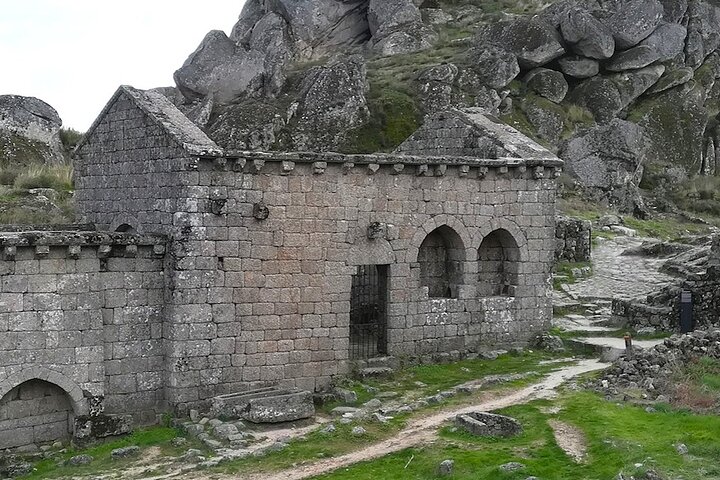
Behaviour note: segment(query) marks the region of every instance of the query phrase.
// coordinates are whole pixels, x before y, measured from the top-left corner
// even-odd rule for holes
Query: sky
[[[120,84],[125,84],[144,89],[174,85],[172,75],[198,46],[207,32],[218,29],[229,34],[243,7],[244,0],[2,0],[0,7],[0,95],[11,94],[37,97],[53,106],[63,119],[64,127],[84,131],[90,126]]]

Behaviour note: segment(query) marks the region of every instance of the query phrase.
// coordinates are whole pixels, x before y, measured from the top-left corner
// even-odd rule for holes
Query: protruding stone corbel
[[[235,160],[233,168],[235,172],[242,172],[246,166],[248,161],[244,158],[239,158]]]
[[[81,253],[81,246],[79,245],[70,245],[68,248],[68,254],[69,258],[73,259],[77,259],[80,257]]]
[[[112,251],[112,246],[110,245],[100,245],[98,248],[98,257],[102,259],[103,258],[107,258],[111,255]]]
[[[225,158],[220,157],[214,159],[213,164],[215,168],[215,169],[223,171],[227,169],[227,159]]]
[[[379,164],[371,163],[372,164],[368,164],[368,171],[369,175],[374,175],[380,170],[380,166]]]
[[[533,170],[533,178],[537,180],[538,179],[542,179],[545,175],[545,171],[544,166],[536,166]]]
[[[435,166],[435,176],[445,176],[447,171],[447,165],[443,164]]]
[[[462,177],[467,177],[469,173],[470,169],[471,168],[467,165],[460,165],[459,168],[459,176]]]
[[[49,255],[50,251],[50,247],[47,245],[37,245],[35,248],[35,252],[36,256],[41,257],[45,257]]]
[[[264,167],[266,162],[267,161],[263,160],[255,159],[257,160],[253,160],[253,167],[256,173],[260,173]]]
[[[4,259],[7,260],[11,260],[9,261],[15,260],[17,253],[17,247],[13,245],[12,246],[8,246],[4,247],[3,254]]]
[[[527,170],[527,169],[526,165],[520,165],[517,167],[517,171],[522,174],[524,174]]]
[[[394,164],[392,168],[391,174],[396,175],[401,173],[405,168],[405,164],[399,163],[398,164]]]
[[[259,202],[253,205],[253,217],[258,220],[264,220],[268,218],[270,214],[269,209],[264,202]]]
[[[352,162],[346,162],[342,164],[342,170],[345,175],[349,174],[355,166],[356,165]]]
[[[166,246],[162,244],[157,244],[153,246],[153,255],[160,257],[164,256],[166,252]]]
[[[133,244],[134,245],[126,245],[125,248],[125,257],[130,258],[134,258],[137,256],[138,250],[138,246]]]
[[[417,166],[417,170],[416,175],[419,176],[423,176],[428,174],[429,169],[428,165],[424,164]]]
[[[327,168],[327,162],[314,162],[313,165],[313,170],[314,174],[319,175],[324,174]]]
[[[555,167],[553,171],[553,178],[559,178],[563,171],[561,167]]]
[[[498,168],[498,174],[503,175],[508,173],[509,169],[507,165],[503,165]]]
[[[489,171],[488,167],[484,166],[482,166],[478,168],[478,178],[480,179],[484,179],[487,175]]]
[[[288,175],[294,170],[296,166],[295,162],[289,161],[282,161],[281,175]]]

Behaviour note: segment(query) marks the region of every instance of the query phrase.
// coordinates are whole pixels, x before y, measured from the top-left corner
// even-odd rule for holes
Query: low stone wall
[[[556,239],[555,257],[556,261],[562,261],[575,263],[582,262],[589,262],[591,258],[592,234],[592,225],[590,221],[582,220],[559,215],[556,219],[555,235]]]
[[[0,232],[0,415],[0,438],[6,438],[5,432],[11,432],[13,446],[50,441],[69,435],[74,416],[103,413],[112,414],[131,413],[140,424],[154,422],[158,412],[164,410],[164,366],[163,323],[165,288],[164,273],[165,237],[91,232],[35,232]],[[51,389],[53,394],[41,394],[39,384]]]

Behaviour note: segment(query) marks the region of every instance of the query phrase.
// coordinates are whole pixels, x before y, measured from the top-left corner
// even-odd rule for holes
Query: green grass
[[[710,229],[708,225],[690,222],[676,217],[666,217],[646,220],[642,220],[629,216],[622,217],[626,226],[637,231],[638,235],[666,240],[674,240],[690,234],[699,234],[708,233]]]
[[[649,413],[642,408],[607,402],[594,393],[581,392],[567,394],[555,403],[562,409],[556,415],[544,414],[544,408],[552,405],[547,400],[505,409],[500,412],[518,419],[525,429],[520,436],[508,439],[480,438],[447,427],[440,431],[440,439],[430,446],[405,450],[374,461],[362,463],[318,478],[329,480],[374,480],[379,478],[438,479],[437,468],[440,462],[446,459],[454,459],[455,467],[451,478],[459,480],[506,479],[524,479],[531,475],[555,480],[598,479],[615,478],[618,473],[637,474],[648,468],[688,480],[717,478],[720,468],[716,460],[720,451],[720,438],[714,433],[720,430],[720,417],[694,415],[671,410],[661,412]],[[586,436],[588,447],[587,464],[576,464],[556,445],[552,431],[547,422],[551,417],[579,427]],[[514,473],[505,473],[498,469],[500,465],[512,461],[522,463],[526,468]],[[691,452],[687,457],[680,456],[674,448],[675,443],[685,443]]]
[[[197,444],[187,445],[181,448],[173,447],[169,442],[174,438],[181,435],[176,429],[161,426],[138,430],[123,438],[86,449],[79,449],[69,448],[66,452],[41,461],[35,465],[35,471],[29,475],[20,478],[27,479],[45,479],[65,477],[69,476],[88,475],[111,471],[130,464],[138,458],[118,459],[112,459],[110,454],[113,449],[135,445],[144,449],[153,446],[159,446],[165,455],[180,455],[189,448],[199,448]],[[88,465],[78,466],[64,466],[63,463],[72,457],[81,454],[86,454],[93,457],[94,461]]]
[[[557,262],[554,268],[555,274],[565,277],[565,279],[555,277],[553,280],[553,288],[556,290],[561,290],[561,284],[572,284],[580,279],[576,278],[572,271],[579,268],[592,267],[590,262]]]

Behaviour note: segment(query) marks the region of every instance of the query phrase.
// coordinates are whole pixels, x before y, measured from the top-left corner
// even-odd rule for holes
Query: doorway
[[[356,360],[366,359],[387,354],[387,311],[388,265],[362,265],[357,267],[357,271],[352,278],[350,320],[350,360]]]

